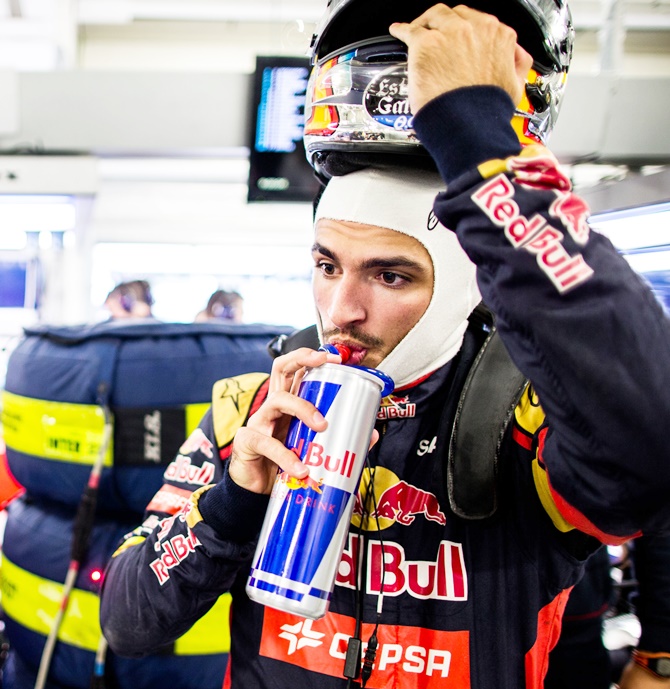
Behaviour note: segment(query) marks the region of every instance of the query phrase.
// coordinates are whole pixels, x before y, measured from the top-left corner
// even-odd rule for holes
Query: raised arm
[[[478,267],[478,282],[486,304],[496,313],[498,329],[515,363],[531,379],[547,415],[548,427],[541,432],[538,458],[546,468],[553,499],[567,522],[608,542],[619,542],[641,531],[655,531],[670,524],[667,494],[670,487],[670,459],[664,429],[670,417],[670,320],[643,280],[635,274],[606,238],[588,230],[588,208],[571,190],[570,182],[546,147],[530,146],[523,150],[510,123],[519,91],[509,84],[522,84],[527,61],[507,32],[496,28],[497,20],[472,10],[437,6],[409,25],[391,25],[391,32],[408,43],[410,96],[413,101],[415,130],[437,164],[448,188],[436,201],[435,212],[443,224],[455,231],[465,250]],[[483,66],[468,73],[467,66]]]

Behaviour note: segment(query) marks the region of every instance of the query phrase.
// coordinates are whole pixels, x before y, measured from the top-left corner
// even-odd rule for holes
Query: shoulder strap
[[[462,389],[454,420],[448,448],[446,480],[451,509],[459,516],[468,519],[480,519],[492,516],[497,507],[497,487],[498,461],[502,440],[516,407],[527,384],[526,378],[514,365],[496,329],[492,327],[472,364]]]
[[[272,339],[268,345],[268,351],[273,359],[301,347],[307,347],[313,349],[318,349],[320,344],[316,325],[312,325],[303,329],[295,331],[289,334],[281,334]]]

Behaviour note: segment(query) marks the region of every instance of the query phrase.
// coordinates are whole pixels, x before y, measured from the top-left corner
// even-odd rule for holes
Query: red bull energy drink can
[[[328,363],[307,372],[300,386],[299,396],[313,403],[328,421],[327,430],[317,433],[296,418],[290,423],[286,444],[309,468],[309,476],[299,480],[281,471],[275,482],[246,587],[250,599],[265,605],[312,619],[318,619],[326,615],[349,527],[362,472],[381,399],[393,390],[393,381],[378,370]]]

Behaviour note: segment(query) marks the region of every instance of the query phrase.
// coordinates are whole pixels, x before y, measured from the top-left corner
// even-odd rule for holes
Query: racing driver
[[[518,44],[518,33],[494,16],[470,7],[435,5],[412,20],[390,24],[389,34],[407,45],[410,102],[414,129],[440,171],[383,164],[331,175],[315,213],[313,290],[321,340],[350,347],[353,363],[379,368],[393,378],[397,387],[379,410],[377,432],[327,614],[319,620],[306,619],[251,602],[244,592],[251,559],[278,468],[299,480],[309,471],[282,443],[289,419],[296,416],[318,433],[328,424],[312,405],[294,394],[303,371],[339,357],[303,347],[277,357],[270,376],[250,374],[215,384],[212,407],[177,458],[184,472],[172,472],[150,506],[145,523],[124,542],[108,566],[101,598],[101,627],[114,652],[139,657],[181,636],[227,591],[232,594],[230,659],[224,685],[235,689],[380,687],[399,689],[541,689],[549,652],[558,637],[564,604],[587,559],[602,543],[614,544],[670,527],[670,461],[665,434],[670,406],[670,320],[649,289],[603,236],[589,231],[586,208],[548,150],[539,144],[523,146],[511,121],[525,91],[527,74],[541,59]],[[482,298],[495,315],[495,327],[513,362],[528,380],[504,434],[497,437],[495,510],[474,519],[452,501],[448,447],[467,374],[478,362],[468,320]],[[488,398],[479,396],[478,413],[488,424]],[[527,9],[556,5],[500,0]],[[347,662],[358,641],[364,662]]]

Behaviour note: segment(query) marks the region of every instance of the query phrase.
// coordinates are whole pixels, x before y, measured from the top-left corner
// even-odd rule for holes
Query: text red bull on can
[[[379,371],[336,364],[327,364],[308,371],[300,387],[299,396],[313,403],[329,422],[325,432],[317,433],[297,419],[292,420],[285,443],[311,470],[306,479],[297,479],[282,472],[277,477],[259,539],[246,589],[251,599],[268,606],[314,619],[324,616],[327,610],[345,542],[363,467],[381,398],[393,390],[393,382]]]

